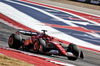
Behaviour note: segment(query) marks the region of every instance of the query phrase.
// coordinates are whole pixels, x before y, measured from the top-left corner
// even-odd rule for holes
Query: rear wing
[[[19,30],[15,33],[17,34],[21,34],[29,36],[34,36],[40,33],[29,31],[23,30]]]

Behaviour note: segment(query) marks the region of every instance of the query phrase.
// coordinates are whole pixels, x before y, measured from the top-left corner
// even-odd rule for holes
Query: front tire
[[[79,55],[79,47],[78,46],[74,44],[70,44],[68,47],[68,48],[67,52],[71,52],[76,56],[74,57],[68,57],[69,60],[77,60]]]
[[[10,48],[19,49],[21,47],[22,43],[22,39],[21,35],[17,34],[11,34],[9,38],[8,44]]]

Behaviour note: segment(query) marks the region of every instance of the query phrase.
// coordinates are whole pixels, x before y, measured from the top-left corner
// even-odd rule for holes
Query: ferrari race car
[[[41,30],[44,32],[41,33],[29,31],[23,30],[19,30],[14,33],[16,34],[11,34],[9,38],[8,44],[10,48],[19,49],[21,49],[27,51],[31,50],[32,51],[36,53],[41,53],[51,55],[53,54],[65,56],[70,60],[77,60],[78,58],[82,58],[83,60],[84,57],[83,52],[78,49],[80,48],[76,45],[72,43],[71,43],[67,46],[68,45],[64,46],[62,45],[65,44],[59,41],[55,41],[54,38],[55,37],[52,37],[46,34],[47,30]],[[23,38],[23,35],[26,36],[28,37]]]

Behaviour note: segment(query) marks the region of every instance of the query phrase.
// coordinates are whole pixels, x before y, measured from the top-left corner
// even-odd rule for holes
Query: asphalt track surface
[[[51,56],[41,55],[44,56],[49,57],[49,58],[61,61],[72,64],[79,66],[100,66],[100,53],[95,52],[87,50],[81,49],[84,53],[85,58],[82,60],[83,59],[79,59],[75,61],[68,60],[66,57],[60,56],[54,56],[56,55]],[[14,33],[17,29],[11,27],[7,25],[2,23],[1,21],[0,23],[0,46],[7,47],[8,47],[8,41],[10,34]]]
[[[73,64],[77,66],[100,66],[100,53],[95,52],[83,49],[81,49],[84,53],[85,58],[82,60],[83,59],[79,59],[75,61],[68,60],[68,59],[62,56],[51,56],[41,55],[44,56],[57,60],[62,61],[68,63]],[[15,32],[17,29],[14,28],[0,22],[0,46],[7,47],[8,47],[8,41],[10,34]]]

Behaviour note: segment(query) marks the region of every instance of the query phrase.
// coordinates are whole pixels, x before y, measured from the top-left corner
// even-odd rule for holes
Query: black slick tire
[[[8,44],[10,48],[19,49],[22,44],[22,39],[21,35],[17,34],[11,34],[8,41]]]
[[[68,47],[68,48],[67,52],[71,52],[76,56],[74,57],[68,57],[69,60],[77,60],[79,55],[79,47],[78,46],[74,44],[70,44]]]

